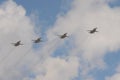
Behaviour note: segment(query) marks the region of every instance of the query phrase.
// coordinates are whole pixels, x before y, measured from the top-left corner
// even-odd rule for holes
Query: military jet
[[[31,40],[35,43],[38,43],[42,42],[41,38],[37,38],[36,40]]]
[[[21,44],[21,41],[17,41],[16,43],[12,43],[13,45],[17,47],[17,46],[22,45],[24,44]]]
[[[96,28],[91,29],[93,30],[88,30],[90,34],[92,34],[99,31],[97,31],[97,26]]]
[[[66,33],[62,34],[64,35],[57,35],[62,39],[63,39],[69,36],[67,36],[67,33]]]

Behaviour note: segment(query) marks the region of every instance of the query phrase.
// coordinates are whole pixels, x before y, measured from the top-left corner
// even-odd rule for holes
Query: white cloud
[[[106,78],[106,80],[120,80],[120,73],[119,73],[117,74],[116,74],[111,77]]]
[[[31,17],[27,16],[26,15],[26,11],[21,5],[17,5],[13,0],[9,0],[0,5],[0,46],[1,54],[0,52],[1,57],[0,62],[0,79],[3,80],[17,80],[34,80],[41,79],[41,75],[45,80],[50,78],[53,79],[60,79],[64,78],[66,80],[70,80],[68,79],[73,78],[77,75],[79,64],[77,59],[72,57],[68,58],[68,60],[64,59],[57,58],[53,58],[49,55],[55,50],[54,46],[55,48],[57,45],[57,40],[48,41],[40,50],[36,51],[32,48],[32,44],[33,45],[31,40],[32,40],[38,36],[34,33],[35,27],[34,22],[32,22]],[[17,47],[15,47],[11,44],[19,40],[21,40],[24,45]],[[30,77],[30,73],[34,74],[35,72],[35,79]],[[40,74],[41,72],[42,69],[42,72],[46,72],[46,75],[42,76],[44,74]],[[61,78],[60,76],[61,74]]]
[[[113,75],[114,76],[108,77],[105,79],[107,80],[120,80],[120,73],[117,73]]]
[[[50,58],[46,59],[43,65],[41,66],[43,67],[41,71],[41,67],[40,69],[41,65],[39,67],[38,65],[37,71],[40,75],[40,71],[42,75],[43,74],[44,75],[38,76],[37,76],[35,80],[70,80],[70,79],[75,77],[75,75],[76,77],[78,73],[77,73],[79,66],[78,60],[77,59],[72,57],[73,58],[69,58],[68,60],[61,59],[59,58]],[[43,70],[45,69],[45,70],[43,73],[42,70]]]
[[[120,47],[120,39],[118,36],[119,33],[120,35],[120,22],[119,24],[120,16],[120,9],[119,7],[111,8],[108,3],[111,1],[105,0],[75,0],[74,2],[73,0],[72,8],[66,15],[62,16],[58,16],[58,18],[53,28],[48,31],[48,38],[53,37],[54,33],[62,34],[63,33],[68,32],[68,34],[73,35],[70,37],[74,38],[73,44],[76,44],[76,46],[74,50],[69,53],[71,57],[72,56],[79,56],[79,57],[83,63],[83,67],[82,65],[81,68],[84,74],[86,74],[91,70],[95,68],[102,69],[100,68],[104,69],[106,65],[103,59],[104,55],[108,52],[113,52],[119,49]],[[98,30],[99,32],[92,35],[86,31],[95,27],[98,27]]]
[[[34,27],[33,22],[31,22],[30,18],[26,16],[26,11],[22,6],[18,5],[14,2],[11,0],[9,0],[0,5],[0,52],[1,50],[0,55],[0,79],[3,80],[16,80],[16,78],[20,78],[24,77],[24,73],[22,72],[21,71],[18,67],[22,67],[24,65],[18,64],[20,65],[15,66],[22,56],[26,54],[28,50],[32,49],[32,41],[31,41],[34,37],[38,37],[37,36],[34,32]],[[21,60],[22,64],[25,64],[32,59],[30,58],[36,58],[37,60],[37,56],[36,55],[32,53],[32,50],[27,53],[29,53],[29,57],[25,57],[27,58],[23,61],[22,62]],[[23,45],[19,47],[14,47],[11,43],[17,42],[18,40],[22,40],[20,41],[25,45]]]
[[[10,0],[1,5],[0,8],[0,46],[1,54],[0,52],[1,57],[3,57],[8,53],[9,57],[8,57],[2,61],[0,59],[0,79],[3,80],[14,80],[18,79],[23,80],[70,80],[75,77],[79,75],[86,80],[94,80],[94,77],[90,74],[89,76],[88,72],[96,68],[100,69],[105,67],[106,66],[104,61],[103,58],[106,53],[106,52],[119,50],[120,46],[120,39],[117,34],[120,34],[120,22],[119,24],[120,16],[120,8],[118,7],[114,8],[110,8],[108,4],[108,0],[74,0],[71,6],[71,10],[66,14],[62,16],[60,14],[57,19],[57,20],[54,25],[53,28],[49,29],[47,33],[48,42],[44,44],[44,45],[40,50],[36,51],[35,51],[31,48],[32,46],[32,39],[37,36],[34,32],[34,22],[31,21],[29,16],[26,16],[26,11],[22,6],[18,5],[17,5],[14,1]],[[64,44],[64,41],[63,41],[56,39],[55,33],[60,34],[66,33],[67,31],[70,36],[67,40],[74,38],[73,41],[70,46],[75,45],[75,48],[69,50],[69,56],[67,56],[63,58],[55,58],[51,57],[51,55],[57,48],[63,44]],[[17,41],[17,40],[21,40],[25,45],[22,46],[18,48],[14,48],[10,43]],[[92,35],[86,31],[95,27],[98,27],[99,32]],[[119,73],[110,77],[106,79],[108,80],[119,79]],[[29,77],[29,73],[30,71],[34,73],[35,74],[35,78],[33,79]],[[21,56],[25,55],[25,54],[29,53],[29,56],[27,56],[23,59],[21,60]],[[18,65],[19,60],[20,60],[22,61]],[[80,71],[79,73],[78,69],[79,67]]]
[[[116,69],[117,70],[115,71],[120,73],[120,64],[119,64]]]
[[[120,80],[120,66],[119,64],[116,68],[116,73],[115,73],[111,76],[105,78],[105,80]]]

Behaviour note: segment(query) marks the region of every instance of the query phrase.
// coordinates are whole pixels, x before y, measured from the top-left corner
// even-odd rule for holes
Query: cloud
[[[120,21],[120,9],[119,7],[111,8],[108,3],[112,1],[110,0],[74,0],[71,9],[67,14],[60,16],[62,15],[59,15],[57,20],[53,27],[53,28],[48,31],[48,38],[53,37],[55,36],[52,36],[56,33],[58,34],[62,34],[66,32],[68,32],[69,35],[71,35],[71,37],[70,39],[74,38],[71,46],[75,44],[76,45],[74,49],[70,51],[69,56],[79,56],[78,59],[79,57],[82,63],[83,61],[83,66],[80,66],[82,71],[81,74],[87,75],[89,72],[90,71],[97,68],[98,69],[105,69],[106,67],[106,65],[103,58],[104,58],[104,55],[109,52],[113,52],[120,49],[120,39],[118,36],[120,28],[119,25],[120,27],[119,19]],[[93,29],[94,27],[98,27],[98,30],[99,32],[92,35],[87,32],[87,30]]]
[[[111,76],[105,78],[107,79],[104,80],[119,80],[120,78],[120,66],[119,64],[116,68],[116,72]]]
[[[17,5],[13,0],[9,0],[0,5],[0,38],[0,46],[1,54],[0,52],[1,57],[0,64],[0,79],[3,80],[17,80],[15,79],[22,80],[70,80],[75,78],[76,77],[81,77],[81,79],[86,80],[94,80],[94,77],[91,72],[91,74],[89,74],[89,72],[95,69],[104,69],[106,68],[106,64],[103,59],[105,54],[109,52],[113,52],[120,49],[120,39],[117,34],[120,34],[120,22],[119,24],[120,16],[120,8],[118,7],[112,8],[108,5],[111,0],[74,0],[71,5],[71,8],[66,14],[57,16],[57,19],[52,27],[46,32],[47,38],[47,42],[46,42],[37,50],[33,49],[33,45],[31,40],[39,36],[34,32],[35,28],[36,28],[34,24],[36,20],[31,20],[31,16],[26,16],[26,11],[21,5]],[[60,56],[56,57],[51,57],[54,53],[60,46],[64,46],[63,47],[67,46],[68,50],[68,55],[64,57],[61,58]],[[58,39],[58,37],[54,35],[57,34],[63,34],[67,32],[69,36],[65,41],[63,40]],[[21,40],[24,45],[17,48],[16,48],[10,44],[19,40]],[[95,27],[98,27],[98,33],[92,34],[90,34],[86,31]],[[119,71],[118,73],[114,75],[111,77],[106,78],[106,80],[120,79],[119,78]],[[68,41],[72,42],[68,45],[70,46],[64,44]],[[73,46],[72,49],[68,48],[72,46]],[[4,56],[8,55],[8,57]]]
[[[67,59],[56,58],[52,58],[51,55],[54,51],[58,41],[53,39],[47,42],[42,46],[41,45],[41,49],[37,50],[38,49],[33,48],[33,45],[32,40],[39,36],[33,31],[37,29],[34,28],[38,28],[35,25],[35,21],[36,15],[34,19],[33,17],[35,16],[32,16],[33,19],[31,21],[31,16],[26,16],[26,11],[21,5],[17,5],[13,0],[8,0],[0,5],[0,39],[0,49],[1,51],[0,56],[1,54],[0,63],[0,79],[3,80],[26,80],[37,80],[42,78],[45,80],[50,78],[53,79],[60,79],[64,78],[65,80],[69,80],[70,78],[74,78],[78,73],[79,64],[77,58],[75,57],[71,57],[66,60]],[[21,41],[24,45],[22,45],[18,47],[14,47],[11,43],[13,43],[19,41],[20,39]],[[47,73],[43,76],[43,72]],[[62,77],[58,76],[61,75]],[[50,72],[54,71],[53,72],[53,73]],[[36,46],[35,44],[34,46]],[[62,72],[62,76],[61,74]],[[72,64],[74,65],[71,65]],[[60,66],[57,66],[58,65]]]
[[[21,5],[17,5],[16,3],[11,0],[5,2],[0,5],[0,37],[0,52],[1,50],[0,57],[0,79],[3,80],[8,80],[6,79],[12,80],[16,80],[18,78],[22,79],[25,75],[24,74],[19,68],[26,64],[26,65],[30,63],[27,62],[31,60],[31,58],[36,58],[37,60],[37,57],[34,53],[33,55],[32,45],[33,45],[31,40],[37,36],[34,32],[34,26],[33,21],[32,23],[30,19],[27,15],[26,17],[26,11]],[[19,41],[20,39],[21,41],[24,45],[18,47],[14,47],[11,43],[15,43],[15,42]],[[25,60],[20,62],[22,64],[17,65],[20,60],[21,60],[22,56],[24,56],[27,52],[29,53],[29,57],[25,57],[27,58]]]
[[[120,72],[120,64],[119,64],[116,69],[116,72]]]
[[[78,63],[78,60],[75,58],[72,57],[71,58],[67,59],[68,60],[60,59],[60,58],[49,58],[45,60],[44,64],[42,65],[43,68],[42,68],[42,70],[40,69],[41,65],[38,68],[36,68],[37,70],[36,70],[40,74],[40,72],[42,72],[41,74],[44,74],[40,76],[37,76],[35,80],[41,80],[42,79],[42,80],[61,80],[62,79],[62,80],[70,80],[71,78],[74,78],[75,76],[77,76],[78,73],[77,72],[79,67],[79,63]],[[45,72],[42,72],[42,70],[44,70],[45,69]],[[73,64],[71,65],[71,64]]]
[[[120,78],[120,73],[118,73],[116,74],[111,77],[107,77],[106,80],[119,80]]]

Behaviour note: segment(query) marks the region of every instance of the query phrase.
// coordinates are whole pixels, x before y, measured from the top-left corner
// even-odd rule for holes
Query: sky
[[[119,36],[120,32],[120,1],[118,0],[60,0],[51,0],[53,1],[47,0],[0,0],[0,58],[0,80],[120,80],[120,40]],[[36,44],[31,41],[41,37],[43,42]],[[91,34],[87,31],[97,27],[98,32]],[[58,35],[63,35],[61,34],[68,33],[68,37],[64,39],[60,39]],[[23,45],[16,47],[12,44],[20,40]]]

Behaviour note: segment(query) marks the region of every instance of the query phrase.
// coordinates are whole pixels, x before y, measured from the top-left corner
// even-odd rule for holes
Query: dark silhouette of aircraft
[[[67,36],[67,33],[66,33],[62,34],[64,35],[57,35],[62,39],[63,39],[69,36]]]
[[[17,41],[16,43],[12,43],[13,45],[17,47],[17,46],[22,45],[24,44],[21,44],[21,41]]]
[[[90,34],[92,34],[99,31],[97,31],[97,26],[96,28],[91,29],[93,30],[88,30]]]
[[[37,38],[36,40],[31,40],[35,43],[38,43],[42,42],[41,38]]]

